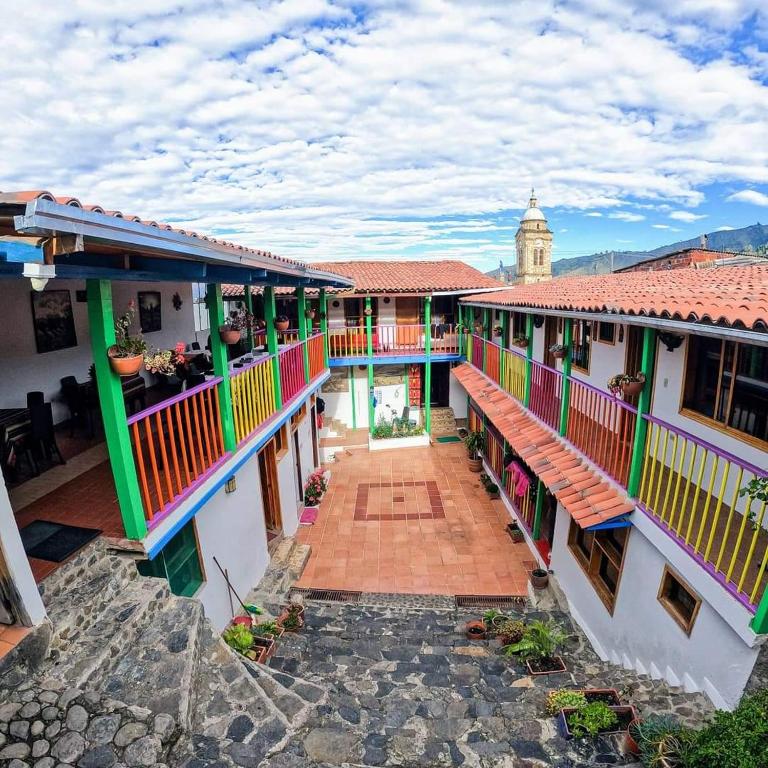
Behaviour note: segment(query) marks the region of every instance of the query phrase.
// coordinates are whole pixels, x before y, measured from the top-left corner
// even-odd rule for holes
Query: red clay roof
[[[175,228],[169,225],[150,220],[144,220],[134,215],[125,214],[119,211],[108,210],[98,205],[84,205],[77,198],[64,196],[55,196],[44,190],[28,190],[24,191],[0,192],[0,205],[22,205],[38,199],[51,201],[63,205],[67,205],[91,212],[123,219],[196,238],[229,248],[240,253],[250,253],[263,257],[267,257],[283,263],[301,266],[310,266],[300,262],[275,255],[270,252],[250,248],[227,241],[221,240],[191,231]]]
[[[596,525],[632,512],[636,508],[616,487],[611,484],[578,453],[552,430],[540,422],[516,401],[468,363],[464,363],[453,369],[453,373],[468,393],[518,454],[553,494],[580,527],[585,528]]]
[[[500,292],[463,297],[464,302],[572,311],[601,312],[657,317],[692,322],[710,323],[759,330],[768,330],[768,265],[741,265],[704,268],[684,268],[666,271],[616,273],[604,275],[567,277],[530,285],[515,286]]]

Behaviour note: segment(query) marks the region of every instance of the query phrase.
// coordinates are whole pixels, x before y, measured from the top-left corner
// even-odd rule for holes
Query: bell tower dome
[[[528,284],[552,279],[551,262],[551,256],[553,235],[549,229],[544,212],[538,206],[538,201],[532,188],[528,206],[521,219],[519,228],[516,234],[517,272],[517,283]]]

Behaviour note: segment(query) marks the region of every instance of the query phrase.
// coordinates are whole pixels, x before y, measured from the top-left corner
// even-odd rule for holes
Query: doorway
[[[282,536],[282,525],[279,492],[277,477],[277,464],[275,440],[273,437],[258,454],[259,471],[261,484],[261,491],[268,545]]]
[[[544,352],[543,361],[545,365],[551,368],[556,368],[554,355],[549,351],[550,347],[558,343],[557,334],[558,336],[558,318],[547,315],[545,319],[544,344]]]
[[[298,428],[292,432],[294,460],[297,482],[298,495],[297,497],[300,502],[303,502],[303,489],[302,472],[300,452],[300,448]]]
[[[643,328],[638,326],[627,325],[626,347],[624,371],[630,375],[635,375],[642,370],[643,337],[644,333]],[[636,407],[639,400],[639,395],[631,395],[625,394],[623,399],[627,402]]]
[[[396,338],[398,348],[412,349],[416,348],[419,340],[419,297],[398,297],[396,307],[397,339]]]
[[[320,459],[318,447],[318,427],[317,406],[315,402],[312,406],[310,413],[311,422],[310,422],[313,450],[313,458],[315,467],[320,466]]]
[[[432,372],[430,400],[432,406],[435,407],[445,408],[449,407],[450,366],[449,362],[443,362],[439,363],[432,363]]]

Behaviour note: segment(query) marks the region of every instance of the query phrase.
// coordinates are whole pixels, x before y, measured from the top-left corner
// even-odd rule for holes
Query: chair
[[[54,428],[52,412],[52,407],[50,403],[44,403],[40,405],[35,405],[30,408],[31,433],[30,438],[33,450],[50,462],[56,456],[60,464],[66,463],[57,445]]]
[[[44,394],[42,391],[32,391],[28,392],[26,396],[27,408],[31,408],[38,405],[43,405],[45,401]]]
[[[17,458],[25,457],[33,476],[39,475],[39,470],[34,458],[30,436],[30,426],[29,422],[8,427],[0,427],[0,445],[2,449],[2,475],[12,481],[17,481],[16,464]]]
[[[189,389],[200,384],[205,383],[205,375],[202,373],[191,373],[186,380],[186,389]]]
[[[93,436],[93,426],[90,409],[87,396],[74,376],[67,376],[60,379],[62,395],[69,411],[70,437],[74,435],[75,420],[79,421],[87,426],[89,436]]]

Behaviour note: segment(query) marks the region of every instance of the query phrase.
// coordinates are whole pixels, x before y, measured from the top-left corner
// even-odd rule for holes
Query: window
[[[610,344],[615,344],[615,339],[616,327],[614,323],[598,322],[597,339],[600,342]]]
[[[572,354],[571,355],[573,366],[588,372],[590,363],[591,322],[583,320],[577,320],[573,322]]]
[[[194,595],[205,580],[200,561],[196,534],[193,520],[191,520],[168,542],[160,553],[152,560],[144,560],[136,564],[141,575],[164,578],[168,580],[171,591],[176,595],[188,597]]]
[[[619,584],[628,535],[629,527],[615,528],[591,532],[583,529],[572,519],[569,534],[568,546],[575,558],[582,568],[608,610],[612,613]]]
[[[518,312],[512,312],[512,338],[520,337],[526,335],[526,313]]]
[[[208,311],[205,300],[207,288],[205,283],[192,283],[193,306],[194,324],[196,333],[209,329],[209,318]]]
[[[748,344],[705,337],[691,336],[688,341],[687,359],[683,398],[683,408],[714,421],[727,429],[731,429],[762,441],[768,441],[768,349]]]
[[[274,438],[276,459],[279,459],[286,454],[288,447],[286,425],[283,425],[275,434]]]
[[[699,611],[701,604],[701,598],[690,588],[686,582],[665,565],[664,571],[658,593],[658,599],[670,615],[679,625],[686,634],[690,634]]]

